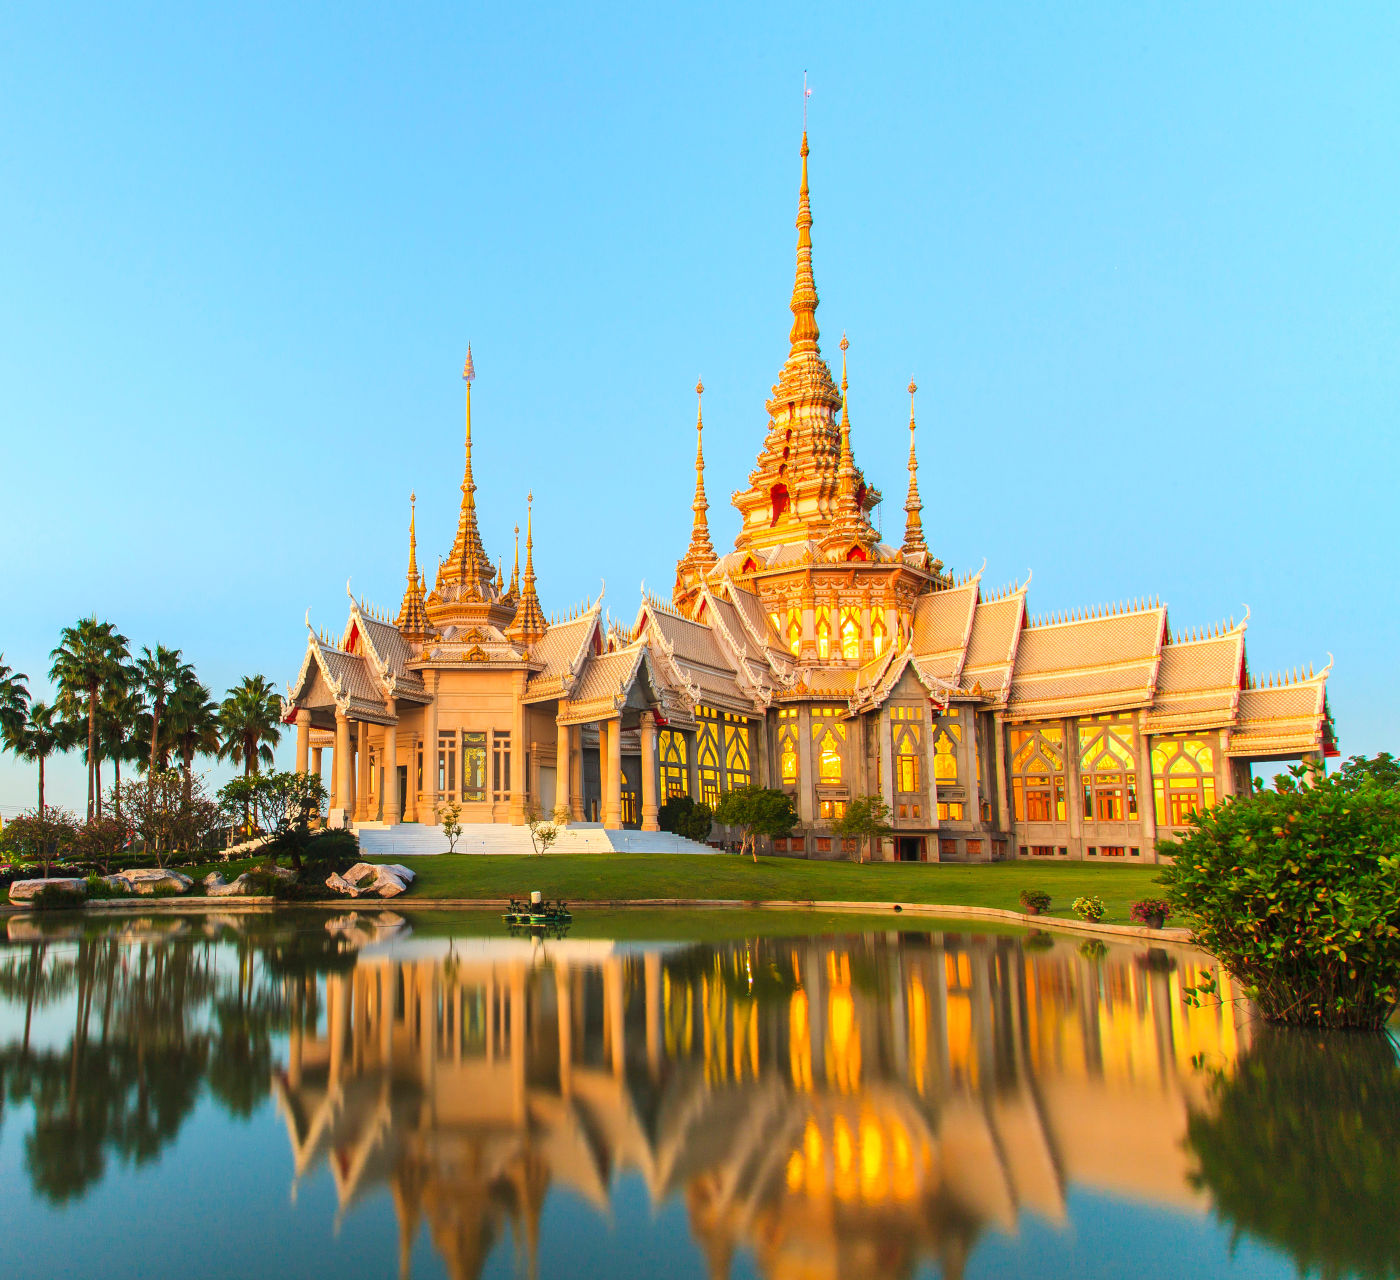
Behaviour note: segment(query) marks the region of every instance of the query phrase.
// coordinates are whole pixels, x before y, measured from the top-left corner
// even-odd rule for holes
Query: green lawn
[[[1130,903],[1140,898],[1158,895],[1157,868],[1084,864],[858,864],[761,857],[757,864],[734,855],[553,855],[542,858],[443,855],[397,859],[418,873],[410,897],[464,899],[522,897],[532,890],[571,902],[680,898],[750,901],[871,901],[980,906],[1019,910],[1018,895],[1023,888],[1042,888],[1052,896],[1051,915],[1070,916],[1070,903],[1080,894],[1096,894],[1105,902],[1107,922],[1128,923]]]

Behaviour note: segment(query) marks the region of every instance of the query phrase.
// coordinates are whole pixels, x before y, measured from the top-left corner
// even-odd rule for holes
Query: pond
[[[567,938],[510,937],[494,917],[377,912],[11,918],[0,954],[0,1208],[10,1277],[517,1277],[983,1277],[1395,1275],[1400,1267],[1400,1070],[1391,1038],[1288,1036],[1258,1024],[1219,974],[1224,1001],[1192,1001],[1189,989],[1214,968],[1201,953],[905,921],[895,930],[865,919],[683,917],[580,920]]]

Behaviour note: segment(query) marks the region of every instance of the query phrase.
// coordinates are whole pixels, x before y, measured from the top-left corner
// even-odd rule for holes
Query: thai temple
[[[982,861],[1027,857],[1155,861],[1158,837],[1178,833],[1190,813],[1250,786],[1252,764],[1335,756],[1324,670],[1259,679],[1248,671],[1244,618],[1173,630],[1165,604],[1150,599],[1031,615],[1027,579],[989,590],[981,572],[954,576],[928,545],[918,482],[912,381],[904,533],[899,546],[882,542],[871,516],[882,495],[856,463],[844,351],[839,386],[819,349],[806,134],[802,138],[790,349],[766,404],[767,426],[753,471],[731,500],[743,520],[732,550],[720,555],[710,537],[699,407],[692,531],[668,602],[644,596],[629,626],[610,620],[601,598],[549,619],[539,601],[531,521],[508,581],[488,556],[478,525],[472,464],[471,353],[467,353],[465,465],[455,540],[430,585],[418,567],[415,522],[410,518],[406,591],[393,619],[352,597],[339,639],[310,630],[304,662],[286,697],[286,722],[297,725],[297,768],[319,770],[329,747],[331,818],[364,829],[436,823],[443,805],[456,804],[469,831],[551,814],[578,830],[657,832],[660,805],[679,794],[713,805],[727,789],[755,783],[791,792],[800,820],[792,836],[773,841],[775,853],[822,858],[856,855],[830,828],[854,798],[881,797],[894,833],[880,844],[884,859]]]

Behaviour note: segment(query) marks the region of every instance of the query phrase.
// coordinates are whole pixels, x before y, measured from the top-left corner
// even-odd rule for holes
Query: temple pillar
[[[344,810],[349,817],[353,789],[353,778],[349,719],[340,709],[336,710],[336,734],[333,752],[333,765],[335,777],[335,788],[334,807]]]
[[[510,821],[512,825],[524,825],[526,818],[526,792],[530,780],[527,768],[527,748],[525,732],[525,707],[524,700],[528,673],[522,670],[515,673],[512,739],[512,768],[510,802]]]
[[[366,821],[370,816],[370,760],[368,722],[358,721],[355,734],[356,764],[355,802],[354,811],[358,821]]]
[[[567,815],[572,816],[571,792],[572,772],[572,757],[570,728],[567,724],[557,722],[566,713],[567,705],[561,701],[558,705],[557,716],[555,812],[563,811]]]
[[[644,831],[658,831],[657,728],[655,714],[644,711],[641,716],[641,756],[640,760],[642,801],[640,829]]]
[[[797,794],[799,821],[804,828],[812,826],[814,818],[815,775],[813,769],[812,734],[810,708],[804,704],[799,708],[798,723],[798,738],[799,772]]]
[[[322,776],[323,749],[319,746],[311,747],[311,772],[318,777]]]
[[[1138,781],[1138,806],[1142,827],[1143,851],[1144,857],[1156,857],[1155,845],[1156,835],[1155,812],[1155,780],[1153,776],[1150,735],[1145,728],[1146,711],[1139,711],[1137,718],[1139,734],[1138,743],[1138,767],[1136,776]],[[1230,772],[1227,760],[1225,774],[1228,779]]]
[[[1060,721],[1063,727],[1065,747],[1067,817],[1070,841],[1075,855],[1082,860],[1087,856],[1083,839],[1084,814],[1083,809],[1082,780],[1078,740],[1077,719],[1067,719]]]
[[[996,791],[998,823],[1001,830],[1009,835],[1012,831],[1009,801],[1009,788],[1005,734],[1005,722],[1002,712],[995,712],[994,718],[995,786]]]
[[[381,784],[382,818],[386,825],[398,825],[401,819],[401,800],[398,779],[397,722],[397,701],[391,698],[387,703],[391,721],[385,728]]]
[[[405,797],[406,805],[403,817],[404,823],[417,823],[419,819],[418,804],[419,782],[417,764],[419,757],[419,745],[421,740],[411,736],[407,741],[408,759],[407,763],[408,781]]]
[[[962,717],[964,728],[964,773],[968,820],[976,824],[981,824],[981,788],[978,778],[978,765],[980,746],[978,731],[978,712],[975,704],[965,704],[962,709]]]
[[[584,772],[582,726],[571,727],[570,736],[569,770],[570,774],[570,813],[572,821],[583,821],[585,816],[584,805]],[[577,749],[573,749],[576,741]]]
[[[309,770],[311,717],[311,712],[306,709],[299,709],[296,714],[296,773],[307,774]]]
[[[886,631],[886,647],[897,647],[899,640],[899,616],[897,606],[891,602],[884,606]]]
[[[608,792],[608,727],[606,721],[597,721],[598,742],[599,796],[598,805],[598,820],[606,827],[605,814]]]
[[[801,615],[802,619],[802,634],[800,650],[800,660],[808,660],[817,658],[815,623],[815,601],[810,598],[803,600]]]
[[[938,809],[939,798],[936,771],[937,756],[935,734],[935,719],[930,705],[930,715],[924,726],[925,731],[924,742],[927,777],[924,789],[927,798],[928,814],[928,825],[936,830],[940,824]],[[941,847],[935,847],[929,854],[928,860],[941,860]]]
[[[889,825],[895,826],[895,786],[893,760],[892,725],[888,703],[881,705],[878,722],[878,744],[880,767],[880,797],[888,808],[889,816]],[[898,856],[897,844],[893,850],[896,860]]]
[[[873,644],[870,601],[868,597],[862,601],[860,616],[860,659],[862,663],[868,663],[873,657]]]
[[[437,821],[438,795],[438,764],[439,740],[437,698],[439,686],[439,676],[437,672],[425,672],[424,676],[430,699],[424,711],[423,750],[423,804],[424,814],[429,824],[435,825]]]
[[[621,829],[622,823],[621,784],[622,780],[621,759],[621,717],[610,724],[607,740],[608,751],[607,784],[603,827],[610,829]]]

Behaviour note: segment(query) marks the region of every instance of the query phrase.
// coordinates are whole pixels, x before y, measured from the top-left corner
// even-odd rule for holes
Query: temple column
[[[558,723],[558,718],[567,713],[567,705],[561,701],[557,709],[556,773],[555,812],[563,811],[566,815],[565,822],[572,814],[571,793],[572,771],[572,757],[570,727],[565,723]]]
[[[407,764],[408,776],[408,784],[406,788],[406,806],[403,818],[404,823],[418,823],[418,797],[419,785],[417,773],[417,766],[420,739],[410,736],[407,742],[408,758]]]
[[[364,821],[369,818],[370,770],[370,760],[368,722],[358,721],[356,729],[356,753],[355,813],[357,821]]]
[[[980,746],[978,731],[978,712],[975,704],[965,704],[961,711],[964,728],[964,772],[968,820],[976,824],[981,824],[980,795],[980,784],[978,780],[978,765]]]
[[[873,658],[873,648],[871,614],[870,602],[868,597],[862,601],[860,616],[860,656],[862,664],[868,662]]]
[[[800,650],[800,659],[813,659],[817,656],[815,624],[815,601],[810,598],[803,600],[801,615],[802,619],[802,634]]]
[[[510,802],[510,821],[512,825],[524,825],[526,818],[526,794],[529,777],[526,766],[525,707],[524,700],[528,672],[522,670],[515,673],[512,742],[512,768]]]
[[[336,709],[336,734],[333,752],[333,766],[335,778],[334,807],[344,810],[348,818],[353,787],[349,721],[343,711]]]
[[[996,777],[995,782],[998,822],[1000,829],[1009,835],[1012,831],[1009,802],[1009,788],[1005,734],[1005,724],[1002,712],[995,712],[994,717],[994,744]]]
[[[323,749],[318,746],[311,747],[311,772],[319,777],[322,776],[322,769]]]
[[[569,767],[571,784],[570,789],[571,796],[570,807],[571,821],[580,822],[584,820],[584,771],[582,726],[572,727],[569,736],[570,740]],[[577,749],[573,749],[576,741]]]
[[[622,779],[621,760],[621,722],[620,717],[610,724],[607,741],[608,755],[607,775],[608,783],[605,802],[604,827],[610,829],[620,829],[622,824],[621,783]]]
[[[937,754],[936,749],[934,718],[931,714],[925,725],[925,736],[924,741],[927,776],[927,783],[924,790],[927,797],[928,813],[928,825],[937,830],[940,824],[938,809],[939,798],[936,771]],[[941,860],[941,847],[935,847],[929,854],[927,860]]]
[[[598,821],[606,826],[605,815],[608,792],[608,727],[605,721],[597,721],[598,741],[598,760],[599,782]]]
[[[656,718],[652,712],[643,712],[641,716],[641,779],[642,803],[640,828],[644,831],[658,831],[657,735]]]
[[[1078,743],[1077,720],[1068,719],[1060,721],[1063,727],[1065,747],[1067,820],[1073,855],[1081,859],[1086,858],[1083,830],[1084,819],[1080,754]]]
[[[438,793],[438,763],[439,741],[437,698],[439,686],[438,672],[425,672],[424,676],[430,699],[424,711],[423,752],[423,802],[424,814],[429,824],[435,825],[437,821]]]
[[[305,774],[309,773],[311,713],[308,709],[299,709],[296,714],[296,773]]]
[[[898,644],[899,636],[899,617],[897,608],[893,602],[884,606],[886,631],[886,641],[887,647],[893,647]]]
[[[750,757],[751,778],[755,785],[766,788],[773,785],[769,777],[769,763],[771,755],[767,738],[767,721],[765,716],[746,719]]]
[[[698,736],[695,728],[682,731],[686,747],[686,779],[687,795],[697,802],[699,801],[698,770],[697,750],[698,746]]]
[[[889,812],[889,825],[895,826],[895,793],[893,761],[892,726],[889,707],[887,702],[880,709],[878,723],[878,744],[880,767],[880,795]],[[892,851],[896,859],[898,858],[898,845]]]
[[[1138,741],[1138,767],[1136,776],[1138,781],[1138,806],[1142,827],[1143,851],[1144,857],[1156,858],[1155,844],[1156,838],[1155,811],[1155,783],[1152,766],[1150,736],[1145,729],[1146,711],[1139,711],[1137,718],[1139,734]],[[1226,777],[1231,776],[1227,761]]]
[[[398,825],[401,819],[401,800],[398,782],[397,719],[397,701],[391,698],[387,703],[391,721],[385,728],[382,774],[382,817],[386,825]]]
[[[799,774],[797,794],[799,821],[804,828],[812,826],[814,818],[815,775],[813,769],[812,732],[810,709],[805,703],[799,708],[798,723],[798,734]]]

